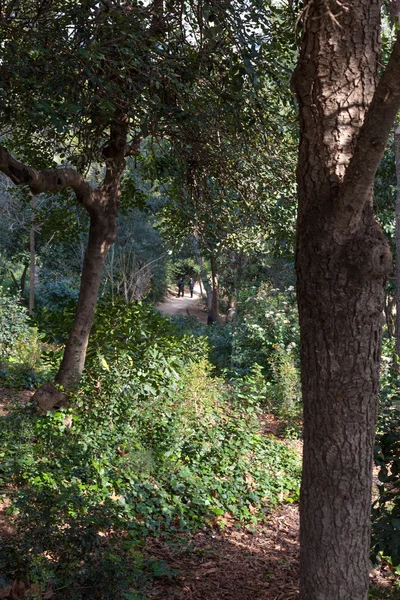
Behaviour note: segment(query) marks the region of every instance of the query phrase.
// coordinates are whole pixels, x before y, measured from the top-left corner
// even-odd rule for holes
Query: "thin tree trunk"
[[[395,298],[385,293],[385,299],[384,308],[385,318],[387,329],[388,334],[390,338],[395,338],[395,320],[393,317],[393,308],[396,303],[396,296]]]
[[[211,306],[209,310],[209,321],[214,322],[218,321],[219,313],[219,295],[218,276],[217,265],[216,260],[214,255],[211,255],[210,259],[211,267],[212,289],[212,297]]]
[[[108,252],[115,238],[115,231],[116,227],[115,216],[111,218],[107,215],[106,219],[102,219],[97,216],[91,216],[88,242],[84,258],[79,296],[73,325],[60,367],[55,381],[69,391],[80,381],[84,367],[89,336],[93,321],[98,294]]]
[[[31,202],[31,216],[30,239],[30,274],[29,297],[28,313],[33,316],[34,309],[35,287],[35,231],[34,227],[35,213],[35,197],[36,196],[32,195]]]
[[[211,317],[211,311],[213,291],[209,281],[207,270],[206,271],[204,260],[200,252],[197,239],[195,234],[192,236],[190,236],[191,241],[196,260],[200,268],[200,286],[202,281],[206,295],[207,301],[207,306],[210,319]]]
[[[86,210],[90,217],[89,239],[84,259],[79,297],[73,327],[65,349],[64,356],[56,380],[67,390],[71,389],[78,383],[83,371],[89,336],[93,321],[96,302],[107,254],[116,237],[116,217],[119,209],[120,183],[121,176],[125,168],[125,154],[132,155],[140,151],[140,144],[143,134],[139,133],[128,147],[127,142],[129,120],[127,116],[118,112],[110,125],[110,138],[102,150],[106,166],[105,176],[102,184],[96,188],[92,188],[82,175],[71,167],[66,167],[39,171],[15,159],[7,149],[0,145],[0,170],[17,185],[27,185],[33,194],[52,191],[59,192],[67,188],[73,189],[77,200]],[[53,386],[47,386],[42,395],[39,388],[35,394],[39,406],[43,395],[43,410],[50,410],[54,405],[49,397],[58,390]]]
[[[397,190],[395,216],[395,236],[396,258],[396,271],[395,275],[396,279],[395,283],[396,285],[396,309],[395,332],[395,345],[396,355],[400,358],[400,124],[395,127],[394,137],[395,159],[397,183]],[[397,358],[396,363],[398,367],[399,359]]]
[[[23,300],[25,300],[24,297],[26,281],[26,277],[29,266],[29,262],[24,265],[24,267],[19,283],[15,276],[12,270],[9,270],[9,273],[13,281],[13,283],[15,287],[16,292],[20,294]]]
[[[236,262],[235,275],[235,284],[233,304],[233,308],[234,308],[231,321],[236,319],[239,302],[240,293],[242,285],[243,271],[243,253],[236,253],[236,259],[235,264]]]
[[[25,292],[26,280],[27,273],[29,266],[29,265],[27,262],[24,266],[23,272],[20,279],[20,285],[19,285],[21,296],[24,296]]]

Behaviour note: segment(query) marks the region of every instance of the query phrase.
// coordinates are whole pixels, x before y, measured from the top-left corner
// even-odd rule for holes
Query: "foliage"
[[[257,378],[255,386],[259,391],[259,404],[278,415],[286,424],[286,433],[290,432],[296,436],[300,435],[302,410],[298,351],[299,347],[299,333],[294,294],[292,286],[282,292],[268,284],[263,284],[256,288],[242,292],[241,301],[238,308],[238,314],[234,322],[223,324],[215,324],[211,327],[205,327],[193,319],[182,317],[172,319],[173,323],[178,326],[180,331],[190,331],[193,335],[207,338],[209,359],[219,374],[240,385],[250,376]]]
[[[216,325],[207,330],[211,347],[210,358],[220,371],[226,370],[234,376],[249,373],[254,364],[259,365],[266,380],[277,385],[276,394],[282,399],[287,389],[291,399],[288,404],[298,396],[298,385],[297,381],[299,336],[297,313],[293,288],[289,288],[283,292],[266,283],[242,292],[235,321],[226,325]]]
[[[386,557],[390,558],[392,564],[397,568],[400,564],[400,432],[395,430],[380,436],[375,453],[375,462],[380,467],[379,478],[379,497],[373,507],[373,550],[375,555],[381,554]]]
[[[398,375],[393,363],[394,349],[394,341],[385,334],[383,342],[381,370],[381,384],[377,431],[377,441],[375,449],[375,463],[379,470],[378,496],[372,507],[372,552],[375,559],[382,556],[392,564],[398,570],[400,563],[400,433],[399,429],[400,407],[400,401],[398,381]]]
[[[235,369],[241,372],[246,372],[252,364],[256,363],[260,364],[267,379],[274,380],[274,371],[271,359],[278,346],[289,353],[293,353],[295,357],[299,346],[299,334],[298,321],[293,288],[289,288],[285,293],[273,288],[268,284],[261,284],[259,288],[254,288],[242,298],[239,308],[238,324],[233,333],[233,362]]]
[[[39,285],[36,290],[37,308],[39,310],[44,308],[52,313],[61,312],[70,305],[76,303],[78,298],[78,287],[76,279],[60,276],[59,275],[56,279],[52,273],[53,277],[41,277]]]
[[[9,387],[17,387],[32,388],[43,380],[45,374],[41,359],[43,344],[39,337],[38,330],[32,326],[29,316],[19,297],[10,295],[0,289],[0,381]]]
[[[216,521],[223,525],[225,516],[250,524],[264,517],[265,513],[285,497],[298,498],[298,461],[291,451],[273,439],[260,436],[253,398],[223,385],[223,381],[211,375],[209,363],[202,356],[205,342],[173,334],[174,326],[145,306],[136,304],[116,310],[105,306],[95,328],[87,374],[70,407],[40,417],[30,406],[18,407],[0,423],[1,458],[0,478],[11,482],[18,543],[5,549],[2,557],[5,573],[24,564],[30,574],[41,572],[43,586],[50,577],[56,587],[66,585],[75,590],[76,598],[93,598],[82,590],[87,586],[92,591],[103,586],[104,599],[140,585],[140,577],[145,577],[152,565],[146,565],[140,547],[144,535],[171,529],[193,527]]]
[[[377,432],[378,436],[396,427],[399,421],[400,397],[399,393],[398,376],[394,363],[395,349],[395,340],[389,337],[385,329],[382,344],[382,350],[380,370],[380,383],[379,406],[377,428]]]
[[[396,589],[390,588],[391,589],[372,587],[370,588],[368,598],[379,600],[400,600],[400,590],[396,584]]]
[[[198,358],[206,351],[204,344],[199,340],[194,344],[191,335],[182,335],[178,342],[175,336],[176,330],[169,320],[165,318],[149,303],[133,302],[127,305],[122,297],[118,297],[110,302],[110,298],[102,298],[98,304],[87,354],[87,368],[90,373],[93,369],[97,371],[99,365],[107,369],[127,355],[131,361],[141,361],[146,351],[152,349],[162,353],[163,357],[185,354],[193,359]]]
[[[298,437],[301,433],[301,424],[302,414],[300,373],[297,364],[297,358],[293,351],[293,346],[285,347],[279,346],[275,346],[271,361],[274,374],[274,379],[269,389],[270,395],[270,402],[272,409],[285,423],[285,430],[286,438],[290,434]]]
[[[73,0],[53,0],[39,6],[29,0],[21,0],[16,9],[12,2],[6,2],[1,28],[3,36],[1,51],[2,82],[0,95],[1,123],[13,131],[14,143],[35,161],[45,160],[58,162],[65,159],[82,166],[99,159],[102,147],[107,140],[109,124],[122,110],[128,117],[132,135],[136,135],[138,127],[151,128],[152,135],[167,128],[174,135],[184,123],[193,124],[200,118],[192,109],[193,105],[216,95],[215,77],[217,73],[224,84],[220,94],[220,115],[234,122],[237,115],[229,111],[232,101],[248,81],[256,84],[258,78],[268,78],[275,83],[274,100],[282,93],[282,82],[287,81],[289,73],[286,64],[293,61],[295,48],[293,31],[283,20],[278,7],[271,11],[268,3],[256,2],[250,6],[242,0],[227,4],[204,1],[196,3],[183,1],[162,6],[156,2],[145,3],[133,0],[127,4],[99,3],[95,0],[78,3]],[[241,110],[243,118],[251,123],[251,95]]]
[[[113,294],[123,296],[128,304],[133,300],[142,300],[149,297],[153,300],[160,300],[164,295],[167,287],[168,267],[169,256],[167,247],[163,242],[158,231],[154,227],[155,217],[147,211],[129,208],[121,213],[117,220],[118,229],[116,242],[110,251],[105,267],[106,275],[103,285],[104,290]]]
[[[396,179],[395,163],[393,134],[391,134],[386,146],[386,148],[376,176],[374,187],[374,203],[375,213],[391,246],[391,251],[395,252],[395,225],[393,217],[395,210],[397,184]]]
[[[24,349],[31,339],[32,335],[29,325],[29,318],[25,307],[23,307],[18,296],[11,296],[0,290],[0,360],[3,361],[19,357],[20,353],[24,354]]]

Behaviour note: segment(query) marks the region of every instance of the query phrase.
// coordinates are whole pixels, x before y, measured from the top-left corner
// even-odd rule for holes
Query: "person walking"
[[[193,299],[193,292],[195,283],[192,277],[191,279],[190,277],[189,284],[190,295]]]
[[[179,298],[181,294],[183,298],[184,296],[184,281],[182,276],[178,282],[178,298]]]

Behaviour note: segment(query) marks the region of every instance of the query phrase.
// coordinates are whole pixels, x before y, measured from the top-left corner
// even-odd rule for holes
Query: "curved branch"
[[[386,68],[379,82],[357,139],[353,155],[346,172],[341,188],[340,198],[336,213],[336,224],[350,233],[358,227],[365,204],[373,185],[376,172],[382,158],[390,131],[400,106],[400,36],[394,44],[392,53]]]
[[[67,188],[71,188],[75,193],[78,202],[88,209],[92,208],[93,204],[93,196],[92,189],[86,179],[73,168],[69,167],[46,170],[39,171],[15,159],[7,149],[0,145],[0,171],[12,180],[15,185],[27,185],[34,195],[44,192],[59,192]]]

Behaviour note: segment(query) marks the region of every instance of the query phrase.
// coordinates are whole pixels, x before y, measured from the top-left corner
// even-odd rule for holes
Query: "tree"
[[[108,251],[115,239],[121,175],[124,170],[126,156],[137,152],[143,135],[140,125],[131,112],[136,105],[126,98],[135,84],[141,90],[150,75],[136,73],[146,59],[149,69],[152,62],[148,55],[152,53],[159,15],[157,2],[146,11],[136,1],[121,9],[112,3],[99,7],[96,2],[87,2],[81,7],[73,1],[64,3],[55,1],[47,3],[7,3],[2,18],[3,43],[2,48],[2,100],[5,123],[18,128],[17,145],[25,134],[32,146],[37,139],[59,145],[58,153],[70,147],[70,164],[74,161],[83,166],[97,157],[104,161],[105,171],[102,183],[94,188],[73,165],[39,171],[15,159],[5,146],[0,148],[0,168],[15,184],[28,186],[32,193],[58,192],[71,187],[77,200],[90,215],[89,237],[83,265],[80,291],[74,324],[56,380],[67,389],[73,387],[79,380],[83,370],[88,340],[104,266]],[[20,84],[23,74],[30,82],[28,95]],[[116,28],[125,40],[117,46],[114,40]],[[129,47],[129,59],[120,60],[120,54]],[[58,71],[58,85],[52,75],[52,71]],[[127,71],[122,81],[117,73]],[[133,59],[133,48],[139,51]],[[50,51],[54,55],[50,66]],[[35,137],[30,133],[36,128]],[[74,116],[78,125],[73,125]],[[18,59],[13,61],[12,54]]]
[[[4,126],[5,136],[0,151],[0,170],[16,184],[28,186],[33,194],[72,189],[78,202],[90,216],[89,238],[82,269],[81,284],[75,320],[56,380],[67,389],[76,385],[81,376],[99,288],[107,255],[116,235],[116,218],[119,207],[121,177],[125,169],[126,157],[138,154],[142,139],[147,136],[158,137],[172,132],[178,123],[190,115],[190,104],[181,105],[178,97],[189,81],[211,72],[216,64],[230,73],[229,57],[236,53],[251,71],[251,64],[245,51],[248,41],[247,29],[263,8],[262,1],[249,8],[245,2],[204,1],[196,2],[181,0],[164,4],[163,0],[146,3],[139,0],[99,2],[95,0],[50,0],[46,2],[27,0],[16,2],[9,0],[2,4],[0,15],[1,48],[0,123]],[[84,175],[90,165],[97,162],[103,166],[103,177],[97,186],[92,186]],[[35,168],[37,155],[47,154],[51,168]],[[10,151],[15,150],[30,161],[17,160]]]
[[[395,215],[395,235],[396,257],[395,293],[396,312],[395,331],[396,364],[399,368],[398,362],[398,358],[400,355],[400,126],[398,123],[395,128],[394,135],[395,161],[397,184],[396,204]]]
[[[374,0],[313,0],[306,3],[303,14],[303,34],[300,55],[292,82],[299,102],[301,136],[297,174],[298,194],[297,248],[296,253],[297,288],[301,334],[301,361],[304,408],[304,451],[301,499],[301,600],[366,600],[368,592],[372,466],[378,387],[384,283],[391,267],[391,256],[387,242],[373,216],[373,181],[400,104],[400,40],[396,41],[386,69],[376,86],[379,61],[380,3]]]
[[[152,178],[158,178],[169,200],[162,210],[162,233],[172,240],[190,240],[207,294],[210,323],[218,319],[219,284],[223,259],[227,254],[232,265],[233,254],[241,255],[246,247],[253,254],[260,242],[269,236],[278,238],[278,228],[283,227],[288,238],[288,216],[272,207],[284,198],[294,207],[294,192],[295,146],[290,120],[293,115],[293,103],[289,93],[289,70],[284,63],[294,56],[294,50],[287,43],[286,54],[274,70],[270,68],[273,53],[270,49],[266,58],[261,50],[252,66],[251,77],[246,78],[238,56],[232,58],[232,73],[229,78],[223,69],[217,69],[210,75],[186,86],[181,102],[191,103],[191,118],[179,123],[169,144],[158,147],[153,155]],[[205,266],[205,259],[209,265],[210,277]],[[285,81],[287,92],[281,92]],[[237,266],[241,260],[233,260]]]

